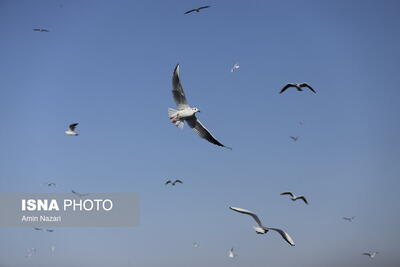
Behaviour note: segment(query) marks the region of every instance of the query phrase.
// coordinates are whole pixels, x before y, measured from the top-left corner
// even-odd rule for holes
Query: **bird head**
[[[191,109],[193,110],[192,111],[195,113],[199,112],[201,111],[197,108],[195,107]]]

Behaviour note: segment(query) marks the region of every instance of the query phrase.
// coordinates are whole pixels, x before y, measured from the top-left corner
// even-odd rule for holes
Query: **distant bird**
[[[355,216],[351,216],[353,217],[343,217],[344,220],[351,222],[355,219]]]
[[[309,84],[305,83],[289,83],[283,87],[280,92],[280,94],[282,93],[289,88],[293,87],[297,89],[297,91],[303,91],[302,88],[307,88],[311,90],[312,92],[316,93],[316,92]]]
[[[292,246],[296,245],[295,244],[293,240],[289,235],[289,234],[280,229],[275,228],[271,228],[263,226],[260,220],[257,215],[250,211],[240,208],[232,207],[228,207],[232,210],[243,214],[249,215],[255,220],[258,225],[253,227],[257,234],[264,234],[268,232],[270,230],[278,232],[284,240]]]
[[[73,190],[71,190],[71,192],[80,198],[84,197],[91,194],[88,193],[84,194],[82,194],[77,192]]]
[[[235,258],[236,256],[236,254],[234,252],[234,248],[233,247],[229,250],[228,255],[228,257],[231,258]]]
[[[284,192],[279,195],[287,195],[291,196],[291,200],[294,201],[301,199],[302,200],[307,204],[309,204],[305,197],[303,196],[297,196],[291,192]]]
[[[27,255],[24,257],[29,258],[32,256],[32,255],[36,253],[36,248],[29,248],[31,249],[27,249]]]
[[[51,246],[50,248],[51,252],[54,252],[55,250],[55,246]]]
[[[52,229],[46,229],[47,232],[54,232],[54,230]]]
[[[170,108],[168,109],[168,113],[170,121],[180,128],[183,128],[185,120],[188,123],[189,127],[193,129],[200,137],[207,140],[207,141],[216,145],[230,149],[233,149],[226,146],[221,143],[205,128],[201,122],[197,119],[195,114],[200,111],[198,108],[194,107],[193,108],[188,105],[184,91],[180,81],[179,74],[179,64],[177,64],[174,70],[172,80],[173,90],[172,88],[172,93],[178,109],[177,110]]]
[[[33,31],[38,32],[49,32],[49,30],[42,28],[36,28],[34,29],[33,30]]]
[[[183,183],[181,180],[178,179],[174,181],[169,180],[165,182],[165,185],[172,184],[170,185],[175,186],[176,183],[184,184]]]
[[[199,246],[200,245],[196,242],[194,242],[193,245],[194,248],[198,248]]]
[[[380,252],[372,252],[374,253],[370,252],[366,252],[368,253],[364,253],[361,255],[365,255],[372,259]]]
[[[56,186],[56,184],[52,182],[51,183],[47,183],[45,184],[49,187]]]
[[[67,131],[65,131],[65,134],[71,136],[78,136],[79,134],[75,132],[75,130],[77,126],[80,123],[74,123],[70,124]]]
[[[301,121],[299,123],[300,126],[304,125],[304,123],[305,122]]]
[[[290,136],[290,137],[294,142],[298,141],[299,137],[300,136]]]
[[[184,14],[188,14],[194,12],[200,12],[200,10],[208,8],[210,8],[210,6],[208,5],[206,6],[204,6],[197,8],[192,9],[185,12]]]
[[[241,67],[237,64],[239,63],[236,63],[232,66],[231,71],[232,72],[233,72],[240,68]]]
[[[44,229],[42,228],[35,227],[34,230],[38,231],[42,231]]]

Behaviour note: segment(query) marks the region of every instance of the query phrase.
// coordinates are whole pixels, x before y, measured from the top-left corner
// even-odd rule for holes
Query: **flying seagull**
[[[293,87],[297,89],[297,91],[303,91],[302,88],[307,88],[311,90],[312,92],[316,93],[316,92],[309,84],[305,83],[289,83],[287,84],[281,89],[280,94],[282,93],[289,88]]]
[[[88,193],[84,194],[76,192],[77,191],[71,190],[71,192],[80,198],[84,197],[91,194]]]
[[[291,192],[284,192],[279,195],[287,195],[291,196],[291,200],[294,201],[301,199],[302,200],[307,204],[309,204],[305,197],[303,196],[297,196]]]
[[[343,217],[344,220],[351,222],[355,219],[355,216],[351,216],[353,217]]]
[[[210,8],[210,6],[206,5],[208,6],[204,6],[197,8],[192,9],[185,12],[184,14],[188,14],[194,12],[200,12],[201,8],[202,9]]]
[[[196,242],[194,242],[193,245],[194,248],[198,248],[199,246],[200,245]]]
[[[185,120],[188,123],[189,127],[193,129],[200,137],[207,140],[207,141],[216,145],[230,149],[233,149],[226,146],[219,142],[204,126],[201,122],[197,119],[195,114],[200,111],[198,108],[194,107],[193,108],[188,105],[184,91],[180,81],[179,72],[179,64],[177,64],[174,70],[172,80],[173,90],[172,88],[172,93],[178,109],[174,109],[170,108],[168,110],[169,119],[179,128],[183,128]]]
[[[74,123],[70,124],[67,131],[65,131],[65,134],[71,136],[78,136],[78,133],[75,132],[75,130],[77,126],[80,123]]]
[[[46,229],[47,232],[54,232],[54,230],[52,229]]]
[[[49,32],[49,30],[42,28],[36,28],[34,29],[33,30],[33,31],[38,32]]]
[[[171,185],[175,186],[176,183],[184,184],[183,183],[181,180],[178,179],[174,181],[169,180],[165,182],[165,185],[171,184]]]
[[[44,229],[36,227],[33,229],[37,231],[42,231]]]
[[[364,253],[361,255],[365,255],[372,259],[376,256],[376,254],[380,253],[378,252],[372,252],[374,253],[370,252],[366,252],[368,253]]]
[[[296,245],[295,244],[293,240],[289,235],[289,234],[280,229],[275,228],[271,228],[263,226],[260,220],[257,215],[247,210],[240,208],[232,207],[228,207],[232,210],[240,213],[249,215],[255,220],[258,225],[253,227],[257,234],[264,234],[268,232],[270,230],[278,232],[286,242],[287,242],[292,246]]]
[[[240,68],[239,64],[237,63],[236,63],[232,66],[231,71],[232,72],[233,72]]]
[[[51,183],[47,183],[45,184],[49,187],[56,186],[56,184],[52,182]]]
[[[228,257],[231,258],[235,258],[236,257],[236,253],[234,253],[234,248],[233,247],[229,250],[228,255]]]
[[[296,142],[297,140],[298,142],[299,137],[300,136],[290,136],[291,139]]]

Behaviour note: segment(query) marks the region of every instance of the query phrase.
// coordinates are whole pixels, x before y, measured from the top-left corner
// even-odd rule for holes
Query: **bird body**
[[[70,124],[67,131],[65,131],[65,134],[71,136],[78,136],[79,134],[75,132],[75,130],[77,126],[80,123],[74,123]]]
[[[34,29],[33,30],[33,31],[38,32],[49,32],[49,30],[42,28],[36,28]]]
[[[290,136],[290,137],[294,142],[298,141],[299,137],[300,136]]]
[[[236,256],[236,254],[234,252],[234,248],[233,247],[229,250],[228,255],[228,257],[231,258],[235,258]]]
[[[313,92],[316,93],[316,91],[307,83],[289,83],[287,84],[281,89],[280,94],[287,90],[289,88],[293,87],[297,89],[297,91],[303,91],[302,87],[303,88],[307,88]]]
[[[343,217],[344,220],[351,222],[355,219],[355,216],[351,216],[353,217]]]
[[[307,204],[309,204],[307,200],[304,196],[296,196],[294,193],[290,192],[284,192],[279,195],[288,195],[290,196],[292,201],[294,201],[299,200],[299,199],[304,201]]]
[[[232,66],[231,71],[232,72],[233,72],[240,68],[239,64],[237,63],[236,63]]]
[[[364,253],[361,255],[365,255],[372,259],[373,258],[380,252],[366,252],[368,253]]]
[[[244,214],[251,216],[256,222],[257,224],[258,225],[253,227],[257,234],[265,234],[270,230],[274,231],[279,233],[284,240],[292,246],[296,246],[293,240],[289,235],[289,234],[282,230],[277,228],[272,228],[263,226],[261,221],[256,214],[250,211],[241,208],[233,207],[229,207],[231,210]]]
[[[196,113],[200,112],[199,108],[194,107],[190,107],[187,102],[186,96],[180,81],[179,72],[179,64],[177,64],[174,70],[172,80],[172,91],[173,97],[177,106],[177,109],[168,108],[168,115],[171,122],[180,128],[184,128],[184,122],[188,123],[189,127],[193,129],[200,137],[215,145],[231,149],[231,148],[224,145],[217,140],[209,131],[196,117]]]

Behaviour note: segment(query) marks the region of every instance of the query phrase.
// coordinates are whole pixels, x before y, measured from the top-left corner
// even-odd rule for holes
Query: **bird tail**
[[[168,108],[168,116],[171,122],[175,124],[178,128],[183,128],[184,126],[184,122],[178,118],[177,113],[178,115],[178,110],[172,109],[173,108]]]

